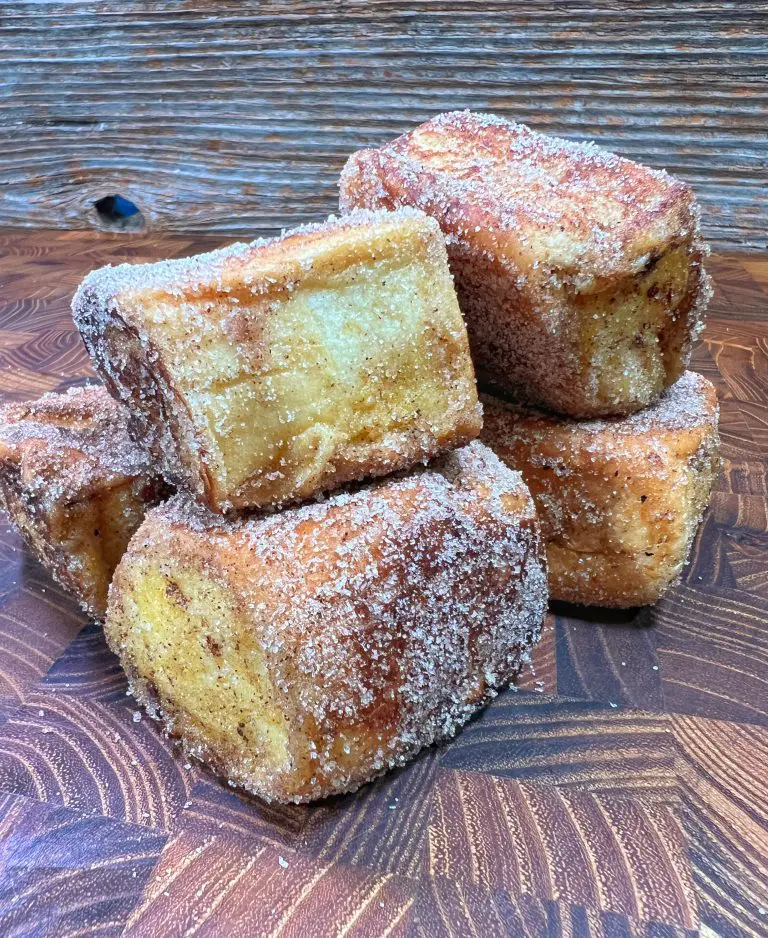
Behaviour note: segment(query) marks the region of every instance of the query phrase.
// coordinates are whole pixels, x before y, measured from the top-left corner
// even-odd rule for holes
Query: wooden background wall
[[[253,235],[319,216],[335,208],[337,174],[350,150],[384,141],[438,111],[460,107],[490,110],[569,137],[594,139],[630,156],[677,173],[695,186],[703,204],[707,235],[720,247],[767,248],[768,240],[768,2],[574,0],[570,2],[475,0],[369,0],[233,2],[202,0],[172,2],[49,0],[29,2],[0,2],[0,226],[92,227],[106,224],[92,206],[99,197],[121,193],[141,208],[133,223],[151,228]]]

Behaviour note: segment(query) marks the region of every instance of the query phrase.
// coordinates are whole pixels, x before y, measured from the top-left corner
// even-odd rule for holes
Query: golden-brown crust
[[[438,116],[378,150],[362,150],[350,157],[340,179],[340,208],[416,206],[438,220],[447,238],[449,258],[479,375],[533,403],[578,417],[630,413],[649,404],[684,371],[711,290],[701,262],[705,249],[698,230],[698,211],[690,188],[675,179],[595,147],[549,137],[490,115],[455,112]],[[618,364],[609,386],[603,380],[607,355],[616,343],[616,310],[627,308],[633,321],[620,334],[630,372],[622,377]],[[649,275],[663,258],[676,258],[661,282]],[[607,327],[599,348],[594,348],[595,319]]]
[[[438,739],[454,734],[470,715],[516,673],[538,636],[546,605],[546,573],[533,503],[518,473],[509,472],[488,449],[475,442],[433,465],[307,506],[252,519],[221,519],[179,497],[149,514],[115,574],[105,631],[131,680],[135,694],[194,753],[232,781],[267,799],[303,801],[355,788]]]
[[[108,585],[113,571],[132,534],[142,521],[145,510],[168,494],[168,488],[150,468],[148,455],[129,438],[125,411],[102,387],[76,388],[65,394],[49,394],[35,402],[13,403],[0,408],[0,502],[35,554],[57,581],[70,591],[93,617],[100,618],[105,614]]]
[[[534,497],[547,547],[551,598],[582,604],[626,607],[654,602],[680,575],[719,468],[718,408],[715,390],[705,378],[688,371],[654,406],[630,417],[591,421],[574,421],[550,416],[484,396],[485,421],[482,439],[507,464],[520,470]]]
[[[130,406],[135,438],[144,440],[167,477],[187,488],[214,511],[278,505],[302,500],[345,483],[400,470],[468,441],[478,434],[481,420],[465,327],[457,303],[438,226],[421,213],[405,209],[399,213],[367,212],[294,231],[278,239],[236,246],[181,261],[103,269],[86,278],[73,300],[73,315],[91,355],[111,391]]]

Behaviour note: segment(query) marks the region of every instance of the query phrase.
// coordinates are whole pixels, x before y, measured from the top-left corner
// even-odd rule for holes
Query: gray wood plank
[[[764,0],[648,2],[601,0],[579,3],[422,0],[345,0],[321,5],[307,2],[185,2],[44,0],[0,6],[0,126],[4,139],[0,166],[0,225],[43,227],[109,227],[94,209],[94,201],[117,192],[136,203],[148,228],[255,235],[317,217],[335,209],[337,173],[351,150],[382,142],[442,110],[464,107],[494,111],[547,132],[595,141],[687,179],[700,195],[706,233],[717,246],[768,248],[768,4]]]

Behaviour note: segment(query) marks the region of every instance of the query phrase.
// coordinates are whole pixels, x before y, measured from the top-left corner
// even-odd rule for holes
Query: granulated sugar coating
[[[465,327],[457,302],[438,225],[422,213],[407,208],[397,212],[364,212],[295,230],[277,239],[238,245],[184,260],[106,268],[89,274],[73,299],[73,316],[93,360],[112,392],[130,407],[132,433],[147,446],[166,477],[215,510],[275,506],[304,499],[347,482],[402,469],[469,441],[479,433],[481,418]]]
[[[104,616],[108,585],[117,562],[148,508],[169,490],[151,470],[148,454],[133,442],[128,433],[126,411],[101,387],[75,388],[64,394],[47,394],[36,402],[14,403],[0,408],[0,503],[39,559],[65,588],[69,589],[92,616]]]
[[[268,800],[305,801],[355,788],[439,739],[449,737],[518,671],[539,636],[547,601],[546,572],[533,502],[518,473],[509,470],[482,444],[473,443],[429,467],[273,515],[234,520],[219,517],[180,496],[149,514],[115,575],[105,630],[131,681],[135,697],[196,755],[232,782]]]
[[[547,548],[551,598],[590,605],[625,607],[653,602],[680,576],[719,468],[718,406],[714,387],[702,376],[687,371],[654,405],[630,417],[580,421],[558,418],[483,395],[485,420],[482,438],[507,464],[521,470],[535,500]]]
[[[446,236],[449,258],[479,375],[525,400],[575,417],[628,414],[649,404],[684,372],[711,290],[701,262],[707,250],[700,237],[698,211],[691,190],[681,182],[596,147],[549,137],[497,117],[465,111],[440,115],[378,150],[363,150],[350,156],[340,179],[340,208],[417,206],[437,220]]]

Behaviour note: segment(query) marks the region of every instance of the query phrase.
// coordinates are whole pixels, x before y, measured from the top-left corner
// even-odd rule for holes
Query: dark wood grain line
[[[557,649],[557,638],[555,616],[548,614],[538,643],[532,650],[530,664],[524,667],[520,674],[516,677],[514,683],[519,690],[556,695],[558,678]]]
[[[557,690],[561,696],[617,703],[648,710],[661,710],[663,697],[659,667],[655,647],[655,634],[650,625],[647,609],[619,610],[592,610],[556,604],[557,615]]]
[[[304,844],[317,855],[320,861],[367,868],[376,872],[419,878],[425,866],[427,832],[432,792],[440,755],[440,749],[433,749],[423,753],[410,765],[381,779],[351,795],[329,800],[313,808],[304,835]]]
[[[694,585],[683,583],[665,597],[651,612],[657,635],[656,641],[661,670],[666,710],[768,726],[768,633],[765,626],[768,615],[768,599],[742,590],[728,590],[722,587],[712,593]]]
[[[117,658],[106,645],[101,624],[91,622],[83,629],[49,669],[41,683],[44,689],[61,694],[72,695],[81,700],[91,699],[103,702],[123,701],[126,695],[127,683]]]
[[[320,938],[335,936],[404,935],[404,924],[414,901],[414,886],[409,881],[389,875],[378,876],[360,868],[327,866],[289,851],[280,852],[267,845],[247,845],[221,837],[201,837],[183,832],[170,841],[125,932],[126,938],[153,938],[168,934],[223,935],[238,938],[314,935]]]
[[[763,405],[768,395],[768,332],[764,322],[724,322],[708,317],[705,341],[720,372],[736,399],[749,403]]]
[[[670,923],[634,921],[623,915],[550,900],[543,900],[525,894],[515,898],[503,890],[487,891],[464,881],[454,882],[441,878],[425,881],[418,894],[413,909],[408,935],[420,938],[463,938],[467,935],[520,938],[650,938],[698,938],[699,931]]]
[[[486,711],[463,731],[441,757],[441,767],[477,771],[543,785],[555,785],[623,797],[639,797],[664,803],[674,803],[677,797],[674,770],[674,751],[665,716],[612,706],[608,703],[554,699],[540,695],[506,692]]]
[[[131,823],[170,830],[188,799],[196,779],[194,771],[157,732],[145,716],[135,723],[131,715],[140,711],[60,694],[29,694],[26,704],[11,711],[0,735],[0,790],[66,806],[83,813],[94,813]]]
[[[0,695],[21,701],[30,693],[87,621],[74,601],[57,585],[52,582],[48,574],[24,549],[21,538],[2,524],[3,549],[0,553]]]

